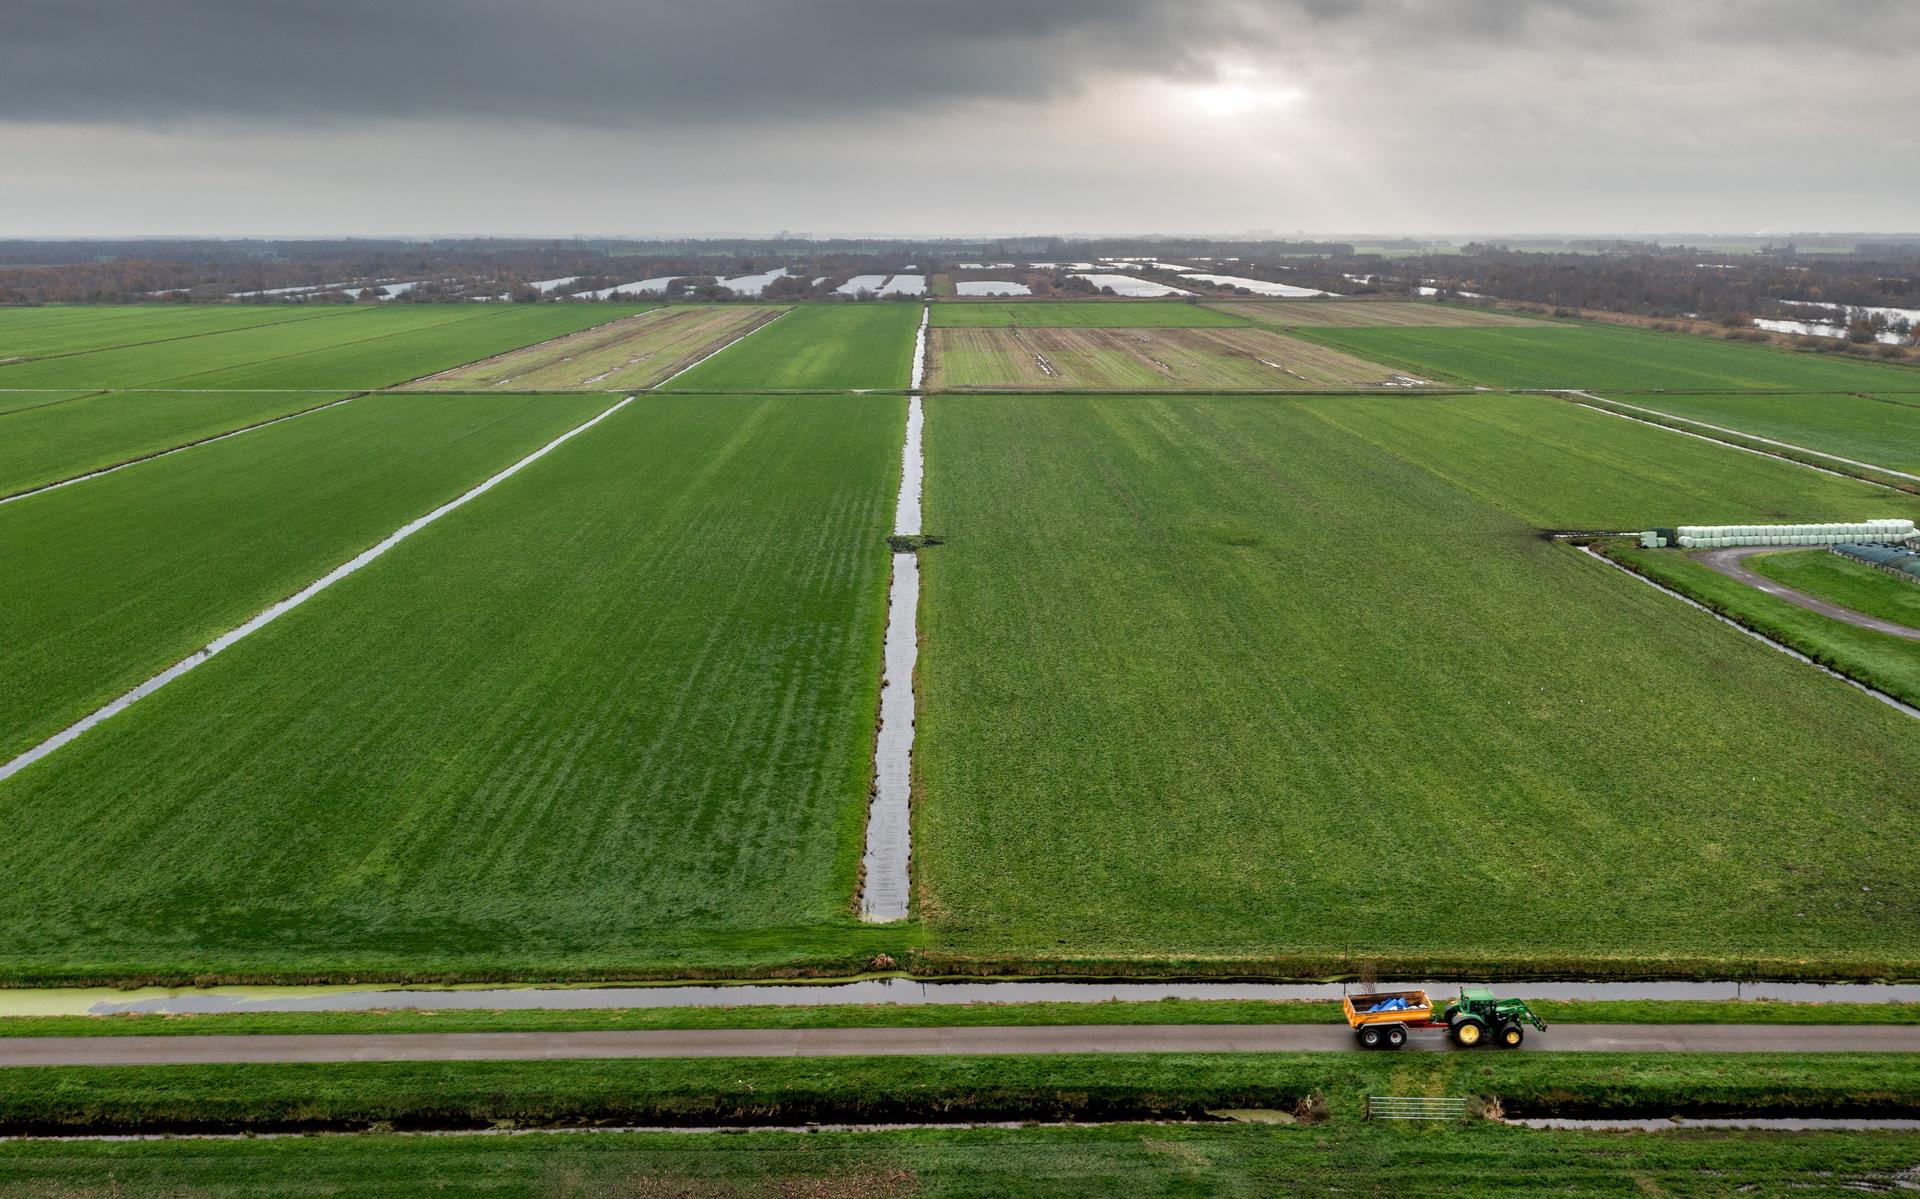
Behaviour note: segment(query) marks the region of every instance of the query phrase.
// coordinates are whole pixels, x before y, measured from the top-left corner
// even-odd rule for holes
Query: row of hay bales
[[[1649,548],[1675,545],[1690,549],[1710,549],[1746,546],[1827,546],[1844,543],[1859,544],[1897,544],[1916,537],[1914,520],[1901,518],[1830,524],[1680,526],[1674,529],[1655,529],[1641,533],[1640,545]]]
[[[1858,544],[1849,543],[1830,546],[1831,551],[1840,556],[1904,578],[1920,585],[1920,553],[1900,546],[1887,544]]]

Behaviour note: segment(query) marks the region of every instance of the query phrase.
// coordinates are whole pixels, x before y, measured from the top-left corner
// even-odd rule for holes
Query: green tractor
[[[1524,1040],[1523,1023],[1530,1023],[1541,1032],[1548,1026],[1535,1015],[1524,1001],[1519,999],[1496,999],[1491,989],[1483,987],[1462,987],[1459,999],[1448,1004],[1444,1010],[1441,1022],[1458,1045],[1469,1048],[1479,1046],[1491,1038],[1495,1044],[1509,1048],[1518,1048]]]

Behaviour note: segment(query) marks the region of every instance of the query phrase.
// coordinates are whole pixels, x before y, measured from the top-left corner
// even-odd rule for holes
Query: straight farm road
[[[94,1066],[401,1061],[529,1061],[569,1059],[766,1057],[782,1058],[1022,1054],[1254,1053],[1359,1051],[1352,1033],[1342,1025],[1161,1025],[655,1030],[582,1032],[152,1036],[0,1038],[0,1067]],[[1920,1025],[1722,1025],[1561,1025],[1531,1036],[1522,1051],[1743,1053],[1920,1052]],[[1451,1041],[1438,1030],[1410,1038],[1409,1049],[1455,1051]]]

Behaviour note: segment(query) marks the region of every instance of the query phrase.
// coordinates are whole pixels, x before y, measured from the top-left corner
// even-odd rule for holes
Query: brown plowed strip
[[[1261,327],[1228,328],[1105,329],[1093,328],[936,328],[930,331],[930,387],[996,390],[1062,389],[1083,390],[1294,390],[1388,386],[1398,377],[1392,369]]]
[[[406,385],[406,390],[469,391],[509,388],[522,391],[606,390],[647,389],[780,314],[785,309],[756,306],[678,306],[656,309],[602,326],[463,366]]]

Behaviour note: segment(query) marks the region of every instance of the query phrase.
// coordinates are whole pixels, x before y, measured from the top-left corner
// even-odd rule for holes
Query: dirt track
[[[101,1036],[0,1038],[0,1067],[301,1062],[606,1059],[615,1058],[805,1057],[1012,1054],[1359,1052],[1354,1036],[1344,1025],[1119,1025],[914,1028],[718,1030],[513,1033]],[[1861,1025],[1620,1024],[1555,1026],[1542,1034],[1529,1029],[1523,1051],[1632,1052],[1920,1052],[1920,1025]],[[1415,1032],[1408,1048],[1498,1054],[1500,1049],[1456,1050],[1443,1032]]]
[[[1756,588],[1786,602],[1852,626],[1920,642],[1920,630],[1864,614],[1782,585],[1751,570],[1744,559],[1761,554],[1784,552],[1803,547],[1746,546],[1705,551],[1691,556],[1710,569]]]

